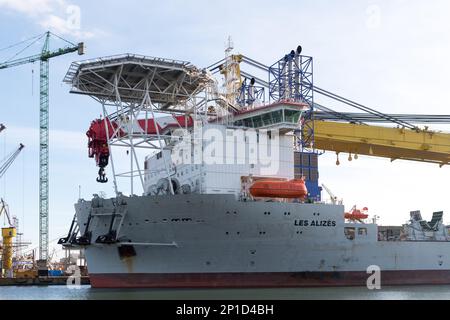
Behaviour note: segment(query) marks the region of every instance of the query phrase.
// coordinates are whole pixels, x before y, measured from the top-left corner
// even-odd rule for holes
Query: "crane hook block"
[[[105,171],[103,167],[101,167],[98,172],[99,177],[98,175],[97,182],[100,183],[107,183],[108,181],[108,177],[107,179]]]

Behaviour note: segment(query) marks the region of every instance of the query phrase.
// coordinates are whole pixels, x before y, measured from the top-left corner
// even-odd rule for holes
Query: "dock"
[[[70,277],[64,276],[62,277],[48,277],[26,278],[0,278],[0,287],[5,286],[60,286],[67,285],[68,278]],[[81,285],[90,285],[90,281],[89,277],[81,277]]]

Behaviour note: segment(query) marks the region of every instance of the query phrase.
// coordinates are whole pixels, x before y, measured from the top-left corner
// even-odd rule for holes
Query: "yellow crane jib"
[[[424,130],[414,130],[402,128],[394,128],[327,121],[320,121],[314,120],[315,144],[315,148],[319,150],[332,151],[338,153],[347,153],[355,155],[363,155],[388,158],[392,161],[401,159],[439,164],[441,167],[450,164],[450,133],[439,132]]]

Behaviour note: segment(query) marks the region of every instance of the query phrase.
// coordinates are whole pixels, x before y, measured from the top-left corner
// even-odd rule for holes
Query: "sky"
[[[112,184],[100,185],[95,182],[97,171],[94,160],[87,158],[87,140],[85,134],[91,121],[101,115],[100,105],[88,97],[69,94],[70,89],[62,80],[71,62],[123,53],[134,53],[189,61],[198,67],[205,67],[223,58],[226,39],[232,36],[236,51],[268,65],[273,63],[301,44],[306,55],[314,56],[315,85],[387,113],[449,114],[450,98],[448,91],[450,68],[450,22],[448,18],[450,2],[438,0],[428,2],[396,0],[312,1],[260,1],[138,1],[0,0],[0,49],[49,30],[75,43],[85,41],[87,54],[82,57],[72,54],[52,59],[50,67],[50,240],[58,239],[67,232],[74,214],[73,205],[80,195],[86,199],[101,191],[113,197]],[[337,168],[335,154],[331,153],[320,157],[320,182],[326,184],[350,208],[355,205],[368,207],[371,214],[380,216],[380,224],[399,225],[408,221],[410,210],[422,210],[424,218],[431,219],[432,212],[443,210],[447,215],[445,221],[450,223],[450,208],[447,185],[450,167],[440,168],[436,165],[367,157],[360,157],[358,161],[347,162],[345,154],[341,156],[341,165]],[[0,194],[9,204],[11,213],[19,218],[24,239],[38,246],[38,178],[39,64],[33,64],[0,71],[0,123],[7,125],[7,130],[0,134],[0,159],[22,143],[27,147],[0,183]],[[15,50],[0,50],[0,62],[9,59]],[[336,107],[329,101],[316,97],[316,101],[330,107]],[[26,52],[30,55],[39,52],[39,45]],[[446,126],[432,126],[437,130],[450,131]],[[61,42],[54,42],[51,46],[56,49]],[[52,242],[52,248],[61,249]]]

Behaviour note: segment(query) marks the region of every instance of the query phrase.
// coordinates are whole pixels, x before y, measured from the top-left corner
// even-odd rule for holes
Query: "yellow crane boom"
[[[402,128],[391,128],[379,126],[371,126],[367,125],[314,120],[315,140],[315,148],[319,150],[332,151],[339,153],[348,153],[356,155],[364,155],[388,158],[392,161],[400,159],[440,164],[438,165],[442,166],[450,164],[450,133],[421,130],[414,130]]]

